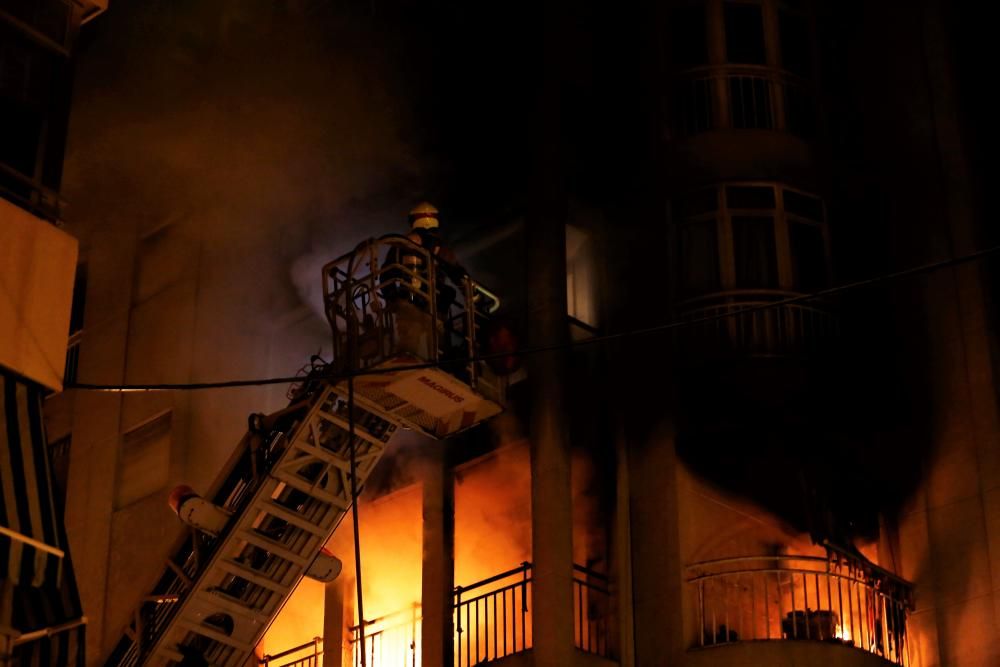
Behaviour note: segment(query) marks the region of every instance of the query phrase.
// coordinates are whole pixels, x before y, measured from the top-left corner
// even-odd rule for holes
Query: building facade
[[[64,389],[68,333],[74,317],[74,285],[78,249],[76,240],[62,230],[60,186],[71,93],[74,47],[81,24],[104,10],[100,2],[47,2],[5,2],[0,5],[0,244],[3,260],[0,275],[0,484],[0,663],[7,665],[49,664],[60,665],[83,664],[86,618],[81,611],[63,518],[65,480],[56,472],[63,448],[46,437],[42,413],[42,398]]]
[[[346,565],[342,577],[327,587],[304,581],[257,651],[265,664],[368,664],[702,665],[987,666],[998,659],[1000,515],[991,274],[974,262],[808,300],[785,302],[831,287],[973,252],[987,239],[972,190],[943,4],[839,3],[774,0],[677,0],[612,18],[547,4],[532,90],[532,178],[512,215],[457,250],[510,298],[527,344],[567,349],[524,358],[528,378],[514,386],[507,415],[457,443],[414,439],[390,454],[383,480],[371,483],[360,506],[365,620],[355,614],[352,536],[345,525],[328,545]],[[87,271],[86,329],[80,343],[79,378],[98,383],[181,382],[287,374],[327,341],[327,331],[298,295],[281,290],[287,266],[266,260],[308,241],[307,225],[229,225],[228,220],[284,215],[295,204],[261,194],[221,204],[211,193],[232,186],[244,173],[194,192],[189,205],[149,207],[171,197],[156,186],[110,213],[108,201],[80,199],[79,225]],[[173,484],[207,487],[240,438],[246,414],[282,407],[282,388],[224,392],[76,395],[69,411],[49,415],[72,436],[67,523],[84,579],[80,585],[92,630],[88,663],[103,664],[181,531],[164,500]],[[174,76],[190,76],[191,48],[239,34],[180,23]],[[132,162],[174,184],[185,151],[161,141],[157,160]],[[597,133],[624,145],[591,156],[579,149]],[[73,187],[86,192],[88,156],[82,152]],[[622,335],[600,345],[568,346],[599,334]],[[593,59],[564,57],[582,47]]]

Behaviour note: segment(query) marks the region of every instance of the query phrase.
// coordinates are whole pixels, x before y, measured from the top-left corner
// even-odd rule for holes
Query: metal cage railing
[[[323,267],[323,288],[325,311],[333,332],[334,362],[340,370],[361,369],[374,366],[398,354],[401,348],[401,338],[397,324],[404,315],[419,318],[430,340],[419,355],[427,362],[454,362],[445,368],[474,388],[483,378],[483,365],[469,360],[478,354],[482,329],[488,319],[500,306],[499,298],[491,291],[406,237],[397,235],[388,235],[361,243],[353,250]]]

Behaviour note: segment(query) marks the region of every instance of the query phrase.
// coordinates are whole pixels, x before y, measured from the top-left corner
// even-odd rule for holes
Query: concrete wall
[[[62,389],[73,287],[78,251],[76,240],[53,225],[28,213],[4,199],[0,199],[0,366],[54,390]]]

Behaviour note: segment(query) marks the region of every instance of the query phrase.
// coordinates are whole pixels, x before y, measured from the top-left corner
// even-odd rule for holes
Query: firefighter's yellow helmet
[[[433,205],[428,202],[422,202],[410,210],[409,214],[409,218],[411,229],[436,229],[439,225],[439,212]]]

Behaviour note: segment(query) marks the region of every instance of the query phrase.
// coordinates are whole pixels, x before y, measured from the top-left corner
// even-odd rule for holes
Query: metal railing
[[[602,574],[582,566],[574,564],[573,592],[574,596],[574,639],[576,647],[584,651],[606,658],[611,657],[610,644],[610,606],[611,602],[608,577]]]
[[[907,667],[911,664],[906,626],[908,612],[912,610],[912,585],[862,560],[832,555],[828,558],[800,556],[767,556],[721,559],[688,566],[688,582],[697,619],[695,646],[706,647],[746,641],[773,640],[814,640],[852,646],[880,656],[896,664]]]
[[[57,192],[43,185],[37,180],[28,177],[4,163],[0,162],[0,197],[44,220],[61,226],[60,214],[63,201]]]
[[[795,295],[787,292],[729,291],[689,300],[678,304],[679,320],[694,323],[679,332],[685,348],[691,351],[714,355],[729,353],[756,356],[781,356],[810,352],[836,336],[838,329],[836,317],[828,310],[815,303],[796,303],[764,308],[770,304]]]
[[[405,236],[387,235],[363,242],[350,252],[325,265],[322,272],[325,310],[332,329],[334,363],[341,372],[355,366],[354,370],[375,366],[405,351],[429,362],[453,360],[442,366],[444,370],[490,399],[502,401],[505,384],[485,363],[471,360],[480,353],[483,328],[500,306],[500,300],[493,292]]]
[[[817,112],[813,94],[806,80],[784,71],[762,66],[741,66],[701,67],[680,73],[674,82],[670,102],[674,138],[689,137],[706,131],[722,129],[759,129],[788,131],[804,138],[810,138],[814,132]]]
[[[524,651],[532,648],[532,623],[530,601],[532,590],[532,563],[524,562],[519,566],[469,585],[455,587],[453,602],[454,667],[472,667]],[[607,658],[614,657],[611,645],[611,622],[609,580],[607,576],[579,565],[574,565],[573,589],[574,611],[574,643],[580,650]],[[419,644],[422,620],[420,604],[366,622],[364,648],[367,667],[419,667],[421,661]],[[352,626],[350,630],[354,666],[360,667],[360,626]]]
[[[365,664],[369,667],[417,667],[421,664],[420,653],[418,649],[422,623],[420,605],[415,603],[411,608],[398,611],[365,622],[364,646]],[[361,637],[361,626],[357,625],[350,627],[353,663],[357,667],[362,665],[361,655],[362,649],[359,645]]]
[[[454,605],[455,648],[454,653],[456,667],[470,667],[529,649],[532,645],[529,601],[531,593],[531,563],[524,562],[520,566],[465,587],[456,587]]]
[[[283,651],[273,655],[265,654],[258,662],[259,667],[320,667],[320,658],[323,652],[321,648],[322,637],[316,637],[311,641]]]

